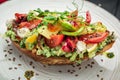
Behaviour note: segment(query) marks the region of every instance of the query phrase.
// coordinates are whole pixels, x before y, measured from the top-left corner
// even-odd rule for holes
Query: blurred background
[[[103,8],[115,16],[116,16],[116,19],[117,17],[120,21],[120,0],[87,0]],[[6,2],[8,0],[0,0],[0,4]]]
[[[103,8],[108,11],[115,16],[116,16],[116,19],[117,17],[120,21],[120,0],[87,0],[89,1],[96,4],[97,5]]]

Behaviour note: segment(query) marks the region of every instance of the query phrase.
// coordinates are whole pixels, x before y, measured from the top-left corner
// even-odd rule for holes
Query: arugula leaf
[[[49,16],[51,15],[44,17],[44,19],[49,20],[57,20],[57,18],[53,16]]]
[[[26,38],[25,38],[21,40],[20,45],[21,48],[25,48],[25,42]]]
[[[44,12],[39,8],[36,9],[38,10],[33,10],[39,13],[39,16],[42,16]]]

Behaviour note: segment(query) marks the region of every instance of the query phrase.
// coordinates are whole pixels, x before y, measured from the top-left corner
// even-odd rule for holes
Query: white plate
[[[24,76],[25,71],[30,70],[34,71],[34,77],[31,78],[31,80],[120,80],[120,56],[119,50],[120,48],[120,36],[119,38],[120,30],[120,23],[117,19],[107,12],[96,5],[93,4],[89,2],[85,1],[84,4],[82,11],[84,12],[85,11],[89,10],[91,14],[92,18],[92,22],[101,21],[107,26],[110,31],[115,31],[115,34],[118,35],[117,39],[115,43],[111,49],[108,51],[111,51],[115,53],[115,57],[113,59],[109,59],[103,56],[99,55],[94,58],[94,59],[84,62],[80,65],[75,65],[51,66],[46,65],[46,66],[34,61],[26,56],[20,53],[10,42],[8,44],[5,39],[3,39],[0,35],[0,80],[26,80]],[[67,6],[72,9],[74,9],[72,4],[70,3],[74,0],[12,0],[14,1],[9,1],[1,5],[0,6],[0,34],[5,34],[3,33],[7,30],[6,29],[5,23],[7,19],[15,18],[14,17],[14,13],[17,12],[22,13],[26,13],[30,10],[36,9],[37,8],[41,8],[42,10],[49,9],[47,10],[52,10],[61,11],[68,10]],[[81,2],[80,0],[76,0],[76,3],[80,5],[78,6],[81,6]],[[31,66],[30,63],[32,60],[33,64]],[[82,15],[86,15],[83,13],[79,14]]]

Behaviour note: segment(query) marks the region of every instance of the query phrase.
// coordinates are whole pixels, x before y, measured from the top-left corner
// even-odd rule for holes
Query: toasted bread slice
[[[76,63],[71,61],[67,58],[63,57],[50,57],[48,58],[42,55],[36,55],[36,51],[32,50],[33,51],[25,49],[20,47],[19,44],[13,41],[12,40],[13,45],[19,49],[22,53],[30,57],[36,61],[41,63],[44,64],[53,64],[51,65],[56,64],[62,64],[60,65],[65,64],[73,64]],[[111,48],[114,42],[111,42],[111,43],[107,45],[100,51],[101,53],[105,51]],[[89,59],[88,57],[85,57],[84,60]],[[95,54],[97,55],[100,54],[100,53]]]

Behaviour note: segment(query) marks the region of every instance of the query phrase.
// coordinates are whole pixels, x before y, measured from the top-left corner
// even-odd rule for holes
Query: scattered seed
[[[23,55],[19,55],[19,58],[23,57],[21,56]]]
[[[94,66],[90,65],[91,68]]]
[[[72,65],[72,67],[75,67],[75,65]]]
[[[3,50],[5,52],[8,50]]]
[[[87,64],[87,66],[90,66],[90,64]]]
[[[33,63],[34,62],[30,61],[29,65],[32,65]]]
[[[36,66],[33,66],[33,70],[35,67]]]
[[[13,59],[14,63],[16,59],[14,56]]]
[[[82,67],[79,67],[79,71],[81,68]]]
[[[67,70],[67,72],[70,72],[70,70]]]
[[[11,58],[7,59],[10,61],[11,61]]]
[[[103,70],[100,70],[100,72],[103,72]]]
[[[100,79],[103,80],[103,78]]]
[[[12,70],[12,67],[9,67],[9,70]]]
[[[77,64],[76,66],[81,66],[81,64]]]
[[[72,74],[73,74],[73,72],[69,72]]]
[[[101,59],[101,62],[103,62],[103,59]]]
[[[18,66],[21,66],[23,64],[18,64]]]
[[[14,49],[10,49],[8,50],[12,50]]]
[[[34,75],[39,76],[39,74],[37,73]]]
[[[17,67],[14,67],[14,69],[17,69]]]
[[[51,64],[48,64],[48,66],[51,66]]]
[[[71,70],[74,72],[75,72],[75,70]]]
[[[22,79],[19,77],[18,77],[18,80]]]
[[[87,69],[87,66],[85,66],[85,69]]]
[[[97,74],[97,77],[99,77],[99,74]]]
[[[60,70],[57,72],[61,73],[63,71]]]
[[[9,43],[9,40],[6,39],[5,41],[8,43]]]
[[[43,65],[43,67],[46,67],[46,65]]]
[[[96,64],[93,62],[91,62],[91,64]]]
[[[77,77],[78,75],[79,74],[74,75]]]
[[[3,55],[6,57],[7,57],[7,54]]]
[[[11,46],[9,43],[8,46]]]
[[[12,54],[12,52],[10,51],[7,52],[10,54]]]

